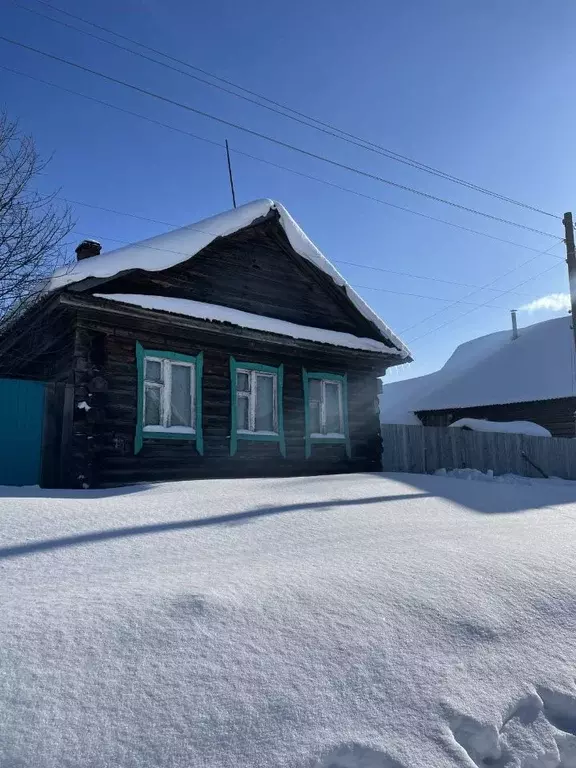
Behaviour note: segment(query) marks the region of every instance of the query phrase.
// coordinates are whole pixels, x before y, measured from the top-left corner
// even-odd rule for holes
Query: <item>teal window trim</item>
[[[303,380],[304,402],[305,432],[305,457],[310,458],[312,451],[312,445],[317,444],[344,444],[348,458],[351,458],[351,446],[349,432],[348,407],[348,395],[347,374],[338,374],[322,372],[311,372],[304,368],[302,370]],[[311,379],[320,380],[333,381],[340,382],[342,389],[342,414],[344,433],[342,437],[327,436],[313,437],[310,432],[309,397],[309,382]]]
[[[136,347],[136,358],[138,383],[137,400],[137,419],[134,448],[134,453],[138,454],[142,449],[144,439],[173,440],[181,440],[195,441],[198,453],[202,455],[204,451],[204,447],[202,423],[202,388],[203,366],[203,352],[199,352],[196,356],[191,356],[169,351],[145,349],[138,341]],[[195,433],[177,433],[157,432],[144,430],[144,385],[145,357],[152,357],[195,364],[195,379],[194,383],[195,389]]]
[[[282,457],[286,457],[286,449],[284,429],[283,398],[283,376],[284,368],[283,364],[276,367],[257,363],[239,362],[231,355],[230,360],[231,400],[231,423],[230,446],[230,455],[234,456],[237,452],[238,440],[245,440],[259,442],[278,442]],[[237,432],[237,369],[275,374],[277,378],[276,393],[277,422],[278,430],[277,434]]]

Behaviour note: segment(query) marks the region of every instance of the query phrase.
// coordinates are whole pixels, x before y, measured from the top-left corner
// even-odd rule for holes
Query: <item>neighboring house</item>
[[[183,228],[101,255],[99,243],[85,240],[77,249],[78,263],[53,275],[41,299],[19,315],[0,339],[0,376],[48,382],[42,478],[45,485],[78,486],[112,485],[131,482],[219,476],[290,475],[372,470],[380,468],[381,443],[377,403],[379,378],[389,367],[410,360],[408,350],[315,247],[281,205],[269,200],[260,200]]]
[[[466,342],[458,347],[442,369],[426,376],[384,384],[380,397],[381,423],[422,424],[426,426],[448,426],[463,417],[501,422],[520,421],[533,422],[549,430],[553,436],[574,437],[575,433],[576,390],[574,343],[569,315],[519,329],[517,338],[509,331],[498,332]]]

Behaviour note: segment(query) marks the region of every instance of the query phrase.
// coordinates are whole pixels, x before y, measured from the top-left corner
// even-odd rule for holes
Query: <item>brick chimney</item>
[[[94,240],[83,240],[75,249],[78,261],[95,256],[100,254],[102,247],[100,243]]]

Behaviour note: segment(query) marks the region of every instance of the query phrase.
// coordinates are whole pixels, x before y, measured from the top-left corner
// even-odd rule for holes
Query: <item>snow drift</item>
[[[439,477],[373,475],[259,480],[203,481],[101,492],[4,491],[0,503],[0,765],[12,768],[353,768],[472,768],[478,766],[557,768],[576,765],[576,571],[574,567],[576,496],[573,486],[480,484]]]

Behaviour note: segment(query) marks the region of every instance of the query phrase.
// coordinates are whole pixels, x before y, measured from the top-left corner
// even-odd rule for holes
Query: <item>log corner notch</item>
[[[97,467],[98,463],[97,457],[102,448],[105,437],[106,411],[108,392],[108,382],[105,375],[106,361],[106,338],[104,334],[79,324],[76,329],[73,360],[73,399],[72,430],[70,450],[70,466],[68,470],[68,483],[73,487],[86,489],[98,485]]]

